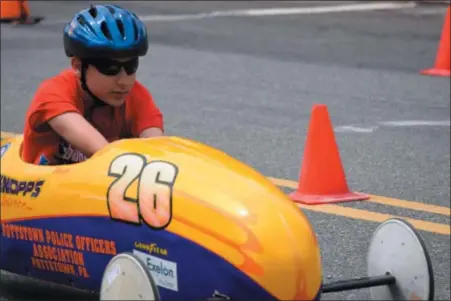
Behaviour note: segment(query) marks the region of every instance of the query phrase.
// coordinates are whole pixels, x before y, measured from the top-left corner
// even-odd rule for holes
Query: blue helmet
[[[146,54],[148,49],[148,41],[146,27],[135,14],[116,5],[91,5],[90,8],[85,9],[75,14],[71,22],[64,27],[64,46],[66,55],[70,57],[73,56],[81,58],[109,58],[142,56]]]

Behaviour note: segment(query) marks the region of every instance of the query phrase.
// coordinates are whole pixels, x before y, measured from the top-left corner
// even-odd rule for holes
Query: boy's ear
[[[80,79],[81,76],[81,60],[75,57],[72,57],[71,60],[71,65],[75,72]]]

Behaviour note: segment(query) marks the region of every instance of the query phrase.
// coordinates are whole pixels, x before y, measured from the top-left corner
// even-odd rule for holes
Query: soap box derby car
[[[16,274],[97,293],[100,299],[193,300],[320,300],[322,294],[368,287],[374,300],[434,300],[434,284],[431,263],[423,239],[411,225],[399,219],[390,219],[381,224],[374,233],[369,247],[367,273],[365,277],[329,283],[323,283],[320,251],[315,232],[305,215],[279,188],[258,172],[217,149],[194,141],[177,137],[165,137],[150,139],[126,139],[114,142],[84,162],[71,165],[41,166],[24,163],[20,157],[22,135],[3,138],[1,142],[1,238],[0,269]]]

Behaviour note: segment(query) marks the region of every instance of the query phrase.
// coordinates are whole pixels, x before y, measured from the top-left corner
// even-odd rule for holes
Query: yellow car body
[[[11,272],[88,290],[98,291],[104,268],[113,256],[122,252],[132,252],[142,258],[155,278],[162,300],[208,299],[216,291],[233,299],[266,300],[315,300],[321,290],[322,274],[320,251],[313,228],[304,214],[279,188],[255,170],[221,151],[201,143],[178,137],[165,137],[149,139],[127,139],[114,142],[84,162],[70,165],[41,166],[25,163],[20,157],[22,135],[2,138],[1,171],[1,220],[2,226],[0,268]]]

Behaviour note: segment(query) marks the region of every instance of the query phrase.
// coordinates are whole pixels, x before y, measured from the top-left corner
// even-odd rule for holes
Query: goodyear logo
[[[0,175],[0,187],[1,193],[13,195],[18,195],[25,196],[29,194],[32,198],[38,197],[41,191],[43,185],[45,181],[44,180],[38,181],[21,181],[4,175]]]
[[[162,255],[167,256],[168,254],[168,250],[163,248],[161,248],[155,243],[153,243],[147,244],[139,242],[135,242],[134,247],[135,245],[135,248],[147,251],[150,254]]]

